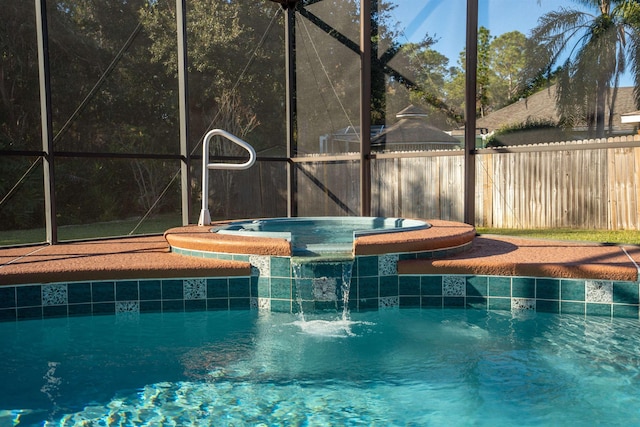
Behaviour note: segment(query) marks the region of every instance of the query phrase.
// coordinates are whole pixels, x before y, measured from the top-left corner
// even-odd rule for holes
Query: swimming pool
[[[0,367],[4,385],[0,390],[0,425],[30,426],[35,425],[191,425],[482,425],[632,425],[640,423],[640,329],[636,320],[562,315],[451,309],[432,310],[394,309],[354,313],[345,321],[332,314],[308,318],[304,321],[290,313],[266,313],[250,310],[83,317],[0,323]]]

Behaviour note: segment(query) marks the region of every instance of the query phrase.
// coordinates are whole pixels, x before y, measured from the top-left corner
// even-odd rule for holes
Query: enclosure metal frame
[[[190,189],[192,156],[189,150],[188,79],[188,60],[186,4],[188,0],[176,0],[176,8],[178,67],[180,139],[180,155],[128,153],[54,152],[52,124],[47,15],[46,10],[47,0],[34,0],[38,49],[41,116],[42,151],[13,151],[3,150],[0,154],[15,156],[36,156],[42,158],[45,202],[45,217],[46,241],[50,244],[58,243],[56,215],[54,161],[55,157],[72,157],[146,159],[168,159],[179,160],[181,165],[181,204],[183,225],[187,225],[191,216]],[[295,135],[297,120],[296,114],[295,35],[295,13],[301,13],[308,18],[314,18],[299,3],[285,8],[286,114],[287,159],[258,158],[257,161],[285,161],[287,170],[287,216],[297,216],[296,176],[297,164],[311,162],[359,161],[360,167],[360,214],[366,216],[371,214],[371,160],[378,158],[399,158],[407,155],[389,153],[381,154],[370,153],[370,132],[361,132],[360,153],[328,156],[321,158],[308,159],[297,157]],[[475,155],[479,153],[475,146],[475,101],[476,85],[478,0],[467,0],[466,23],[466,86],[464,172],[465,179],[464,222],[473,225],[475,220]],[[371,54],[372,8],[377,8],[377,0],[360,0],[360,45],[345,44],[357,53],[360,59],[360,129],[369,129],[371,122]],[[307,0],[307,6],[324,0]]]
[[[45,220],[46,240],[50,245],[58,242],[57,231],[55,193],[54,157],[52,117],[51,91],[48,34],[47,8],[46,0],[35,0],[36,29],[37,35],[39,72],[40,105],[43,173],[45,209]]]

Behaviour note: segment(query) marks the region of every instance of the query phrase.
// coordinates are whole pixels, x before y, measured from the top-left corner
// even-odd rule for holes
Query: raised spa
[[[296,217],[242,220],[216,223],[205,226],[189,226],[169,230],[164,234],[173,252],[184,255],[250,263],[251,270],[251,304],[261,310],[277,312],[310,312],[328,310],[365,310],[400,304],[398,263],[413,260],[443,258],[471,248],[476,229],[469,225],[447,221],[373,217]]]
[[[220,234],[256,237],[281,238],[291,242],[292,256],[310,256],[326,254],[351,254],[354,240],[359,237],[376,234],[402,232],[428,229],[431,225],[424,221],[412,219],[375,217],[298,217],[296,218],[275,218],[237,221],[224,225],[212,227],[211,231]]]

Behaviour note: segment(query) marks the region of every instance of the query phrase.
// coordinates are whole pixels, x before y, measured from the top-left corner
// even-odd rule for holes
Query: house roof
[[[396,116],[399,120],[391,126],[385,129],[371,140],[372,145],[381,144],[431,143],[454,143],[459,144],[459,140],[437,128],[428,124],[425,119],[427,116],[426,112],[418,107],[411,105],[399,112]]]
[[[509,125],[524,123],[528,120],[547,120],[557,122],[559,117],[556,107],[556,85],[552,85],[526,98],[520,100],[501,109],[495,111],[482,118],[478,118],[476,123],[478,128],[486,128],[490,132],[494,131],[504,126]],[[634,87],[619,87],[616,102],[614,109],[613,125],[615,130],[628,130],[630,131],[634,129],[634,123],[621,121],[621,116],[626,113],[632,112],[637,109],[635,102],[633,93]]]
[[[626,113],[621,115],[621,123],[639,123],[640,121],[640,111],[634,111],[632,112]]]

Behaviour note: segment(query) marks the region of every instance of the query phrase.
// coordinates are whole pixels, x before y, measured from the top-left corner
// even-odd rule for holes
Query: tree
[[[405,104],[394,105],[394,111],[397,112],[406,107],[410,103],[414,105],[420,105],[428,114],[429,120],[432,125],[442,127],[449,127],[455,124],[457,114],[453,113],[445,101],[446,94],[445,85],[449,78],[450,70],[447,66],[449,61],[447,57],[431,48],[438,41],[427,34],[420,43],[406,43],[399,48],[395,58],[394,65],[402,71],[408,79],[412,81],[413,85],[409,93],[408,99],[396,100],[396,104],[400,102]],[[401,83],[391,82],[392,86]]]
[[[482,117],[489,113],[517,100],[522,88],[520,76],[524,68],[525,60],[524,48],[527,40],[525,35],[517,31],[508,32],[496,37],[491,36],[489,29],[481,26],[478,31],[478,54],[477,75],[476,108],[477,114]],[[445,85],[448,103],[462,111],[464,107],[465,88],[466,82],[465,77],[466,49],[460,53],[457,67],[452,68],[449,72],[450,77]]]
[[[491,71],[491,53],[490,49],[492,36],[487,28],[481,26],[478,31],[477,61],[476,102],[476,112],[480,117],[484,117],[487,112],[489,104],[489,91]]]
[[[518,31],[511,31],[498,36],[491,41],[490,50],[491,55],[490,62],[490,67],[492,74],[490,77],[490,103],[494,109],[498,109],[516,100],[518,94],[521,90],[520,75],[526,64],[526,59],[525,50],[527,42],[526,36]]]
[[[558,93],[557,104],[562,119],[568,123],[585,122],[594,137],[603,137],[605,133],[606,107],[608,101],[615,100],[620,77],[629,67],[636,83],[635,95],[637,104],[640,108],[640,15],[640,2],[636,0],[574,0],[575,2],[595,9],[595,14],[572,8],[563,8],[543,15],[530,35],[532,45],[528,56],[529,60],[527,78],[532,80],[558,67],[557,74]],[[612,107],[609,112],[610,118],[613,114]]]

